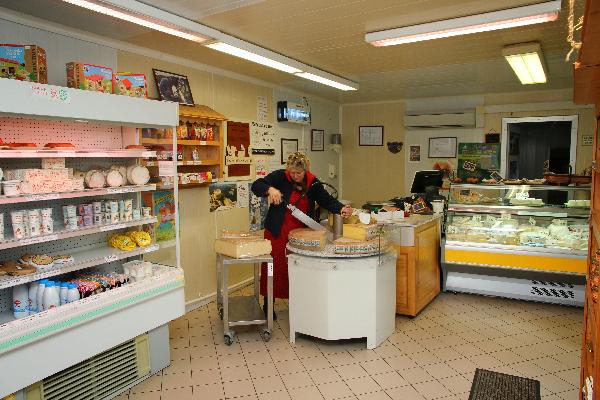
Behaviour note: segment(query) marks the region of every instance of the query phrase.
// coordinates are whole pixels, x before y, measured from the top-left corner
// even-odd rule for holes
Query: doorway
[[[575,173],[576,167],[577,134],[578,126],[578,115],[568,116],[509,118],[502,118],[501,159],[501,176],[511,179],[537,179],[543,177],[546,160],[550,171],[559,174]],[[561,198],[543,199],[549,201],[553,204],[561,204],[566,198],[567,193],[558,192],[547,195]]]

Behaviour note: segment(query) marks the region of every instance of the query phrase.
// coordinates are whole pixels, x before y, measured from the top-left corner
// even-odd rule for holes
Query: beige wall
[[[595,125],[594,110],[569,104],[572,97],[572,90],[555,90],[544,92],[510,93],[488,94],[483,96],[485,107],[502,106],[504,110],[484,113],[484,127],[477,129],[406,131],[402,123],[405,107],[404,102],[358,104],[342,105],[343,158],[343,169],[342,173],[343,197],[353,201],[355,206],[360,206],[367,200],[383,200],[409,193],[413,173],[419,169],[429,169],[437,159],[428,159],[428,138],[436,136],[457,136],[459,141],[484,142],[484,133],[493,130],[500,133],[502,129],[502,117],[530,117],[578,115],[578,132],[576,170],[578,172],[591,165],[592,155],[592,146],[582,146],[582,136],[593,134]],[[358,129],[359,125],[384,125],[385,134],[384,142],[395,140],[404,142],[404,147],[401,153],[393,156],[385,147],[358,147]],[[408,163],[407,151],[410,144],[421,144],[421,162],[416,164]],[[563,109],[544,110],[544,107],[556,108],[556,104],[564,105]],[[448,98],[448,105],[461,99]],[[530,111],[518,111],[521,109],[530,109]]]
[[[397,154],[393,154],[387,150],[386,142],[395,141],[405,142],[405,134],[403,124],[403,118],[405,111],[405,102],[388,103],[359,105],[345,105],[342,109],[342,175],[343,198],[352,201],[355,207],[360,207],[366,200],[382,200],[391,198],[403,192],[404,184],[404,160],[406,148]],[[384,125],[384,146],[359,146],[358,139],[360,125]]]

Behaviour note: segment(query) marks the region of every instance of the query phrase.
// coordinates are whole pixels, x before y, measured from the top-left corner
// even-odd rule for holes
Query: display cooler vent
[[[574,291],[575,285],[567,283],[555,282],[547,281],[543,281],[531,280],[531,289],[530,294],[536,296],[540,296],[548,298],[575,299],[575,293]]]
[[[140,367],[140,361],[143,361],[144,357],[138,357],[139,345],[147,345],[147,340],[142,340],[138,337],[97,355],[51,376],[28,388],[26,396],[27,400],[62,400],[66,399],[89,400],[100,400],[115,394],[137,382],[141,378],[143,373],[147,373],[147,368]]]

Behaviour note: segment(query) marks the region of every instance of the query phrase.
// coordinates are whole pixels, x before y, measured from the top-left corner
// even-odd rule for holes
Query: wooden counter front
[[[433,219],[428,222],[415,226],[411,229],[414,239],[412,246],[393,245],[397,252],[396,273],[396,313],[411,316],[415,316],[440,293],[440,267],[439,263],[440,241],[440,219]],[[405,230],[403,234],[410,233]]]

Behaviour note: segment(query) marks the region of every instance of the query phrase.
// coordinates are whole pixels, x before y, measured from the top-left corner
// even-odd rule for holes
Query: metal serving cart
[[[239,259],[227,256],[217,253],[217,306],[220,317],[223,321],[224,333],[224,341],[226,345],[232,345],[235,335],[235,331],[231,330],[230,327],[245,325],[262,325],[266,324],[266,328],[262,328],[261,335],[264,341],[270,341],[273,324],[273,260],[270,254]],[[229,297],[228,286],[229,265],[241,265],[243,264],[254,264],[254,296],[239,296]],[[267,301],[268,307],[266,320],[263,311],[260,305],[260,300],[259,296],[260,288],[259,280],[260,274],[260,266],[262,262],[268,263],[267,274]]]

